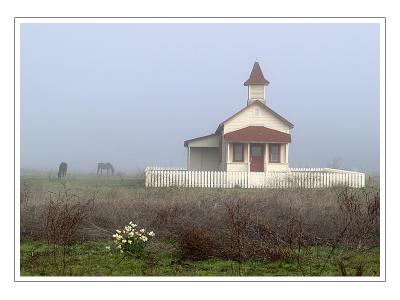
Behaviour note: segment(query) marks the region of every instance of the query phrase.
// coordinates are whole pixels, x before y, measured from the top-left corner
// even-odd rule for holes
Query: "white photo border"
[[[14,282],[21,282],[386,282],[386,17],[380,17],[77,17],[14,17],[14,24]],[[252,23],[301,24],[308,23],[312,24],[353,23],[374,23],[380,25],[380,195],[383,200],[380,204],[380,275],[376,277],[312,277],[308,276],[302,277],[281,277],[265,276],[243,277],[214,276],[206,277],[150,277],[140,276],[124,277],[116,276],[102,277],[98,276],[86,277],[44,277],[21,276],[20,271],[20,161],[20,25],[30,23],[70,23],[95,24],[116,23],[120,24],[129,23],[177,23],[181,24],[194,23],[230,23],[234,24],[241,23]]]

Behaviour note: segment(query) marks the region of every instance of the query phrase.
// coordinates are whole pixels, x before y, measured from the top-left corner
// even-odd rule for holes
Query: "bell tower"
[[[264,104],[266,104],[266,88],[265,88],[269,83],[269,81],[265,79],[259,64],[258,62],[255,62],[249,78],[243,85],[248,86],[248,96],[247,105],[249,105],[255,101],[259,101],[263,103]]]

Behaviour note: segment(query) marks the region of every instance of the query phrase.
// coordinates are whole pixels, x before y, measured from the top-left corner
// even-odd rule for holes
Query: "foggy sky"
[[[243,84],[248,77],[255,59],[259,61],[265,77],[270,81],[267,91],[267,105],[294,124],[289,152],[290,167],[325,167],[340,158],[339,167],[375,173],[379,172],[379,24],[21,24],[21,168],[49,170],[56,169],[61,161],[68,162],[70,171],[95,171],[97,162],[112,162],[117,171],[133,171],[146,166],[186,166],[186,149],[183,145],[184,140],[213,133],[221,122],[245,106],[247,98],[247,89]]]

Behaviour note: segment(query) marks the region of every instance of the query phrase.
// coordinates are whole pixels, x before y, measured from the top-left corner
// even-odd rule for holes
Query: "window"
[[[274,163],[280,163],[280,144],[270,144],[269,147],[269,162]]]
[[[244,160],[244,148],[243,144],[233,144],[233,161],[236,162],[243,162]]]
[[[263,148],[261,145],[251,145],[251,155],[252,157],[256,156],[254,157],[259,157],[263,156],[262,152]]]

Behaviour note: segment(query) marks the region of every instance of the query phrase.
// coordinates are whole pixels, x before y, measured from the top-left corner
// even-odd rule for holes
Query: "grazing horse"
[[[59,166],[58,177],[58,179],[61,179],[61,177],[65,177],[67,172],[67,163],[65,162],[61,162]]]
[[[106,170],[107,172],[107,176],[109,173],[110,170],[111,172],[111,174],[114,175],[114,169],[112,165],[110,164],[112,163],[98,163],[97,175],[99,175],[99,172],[101,176],[102,174],[102,170]]]

